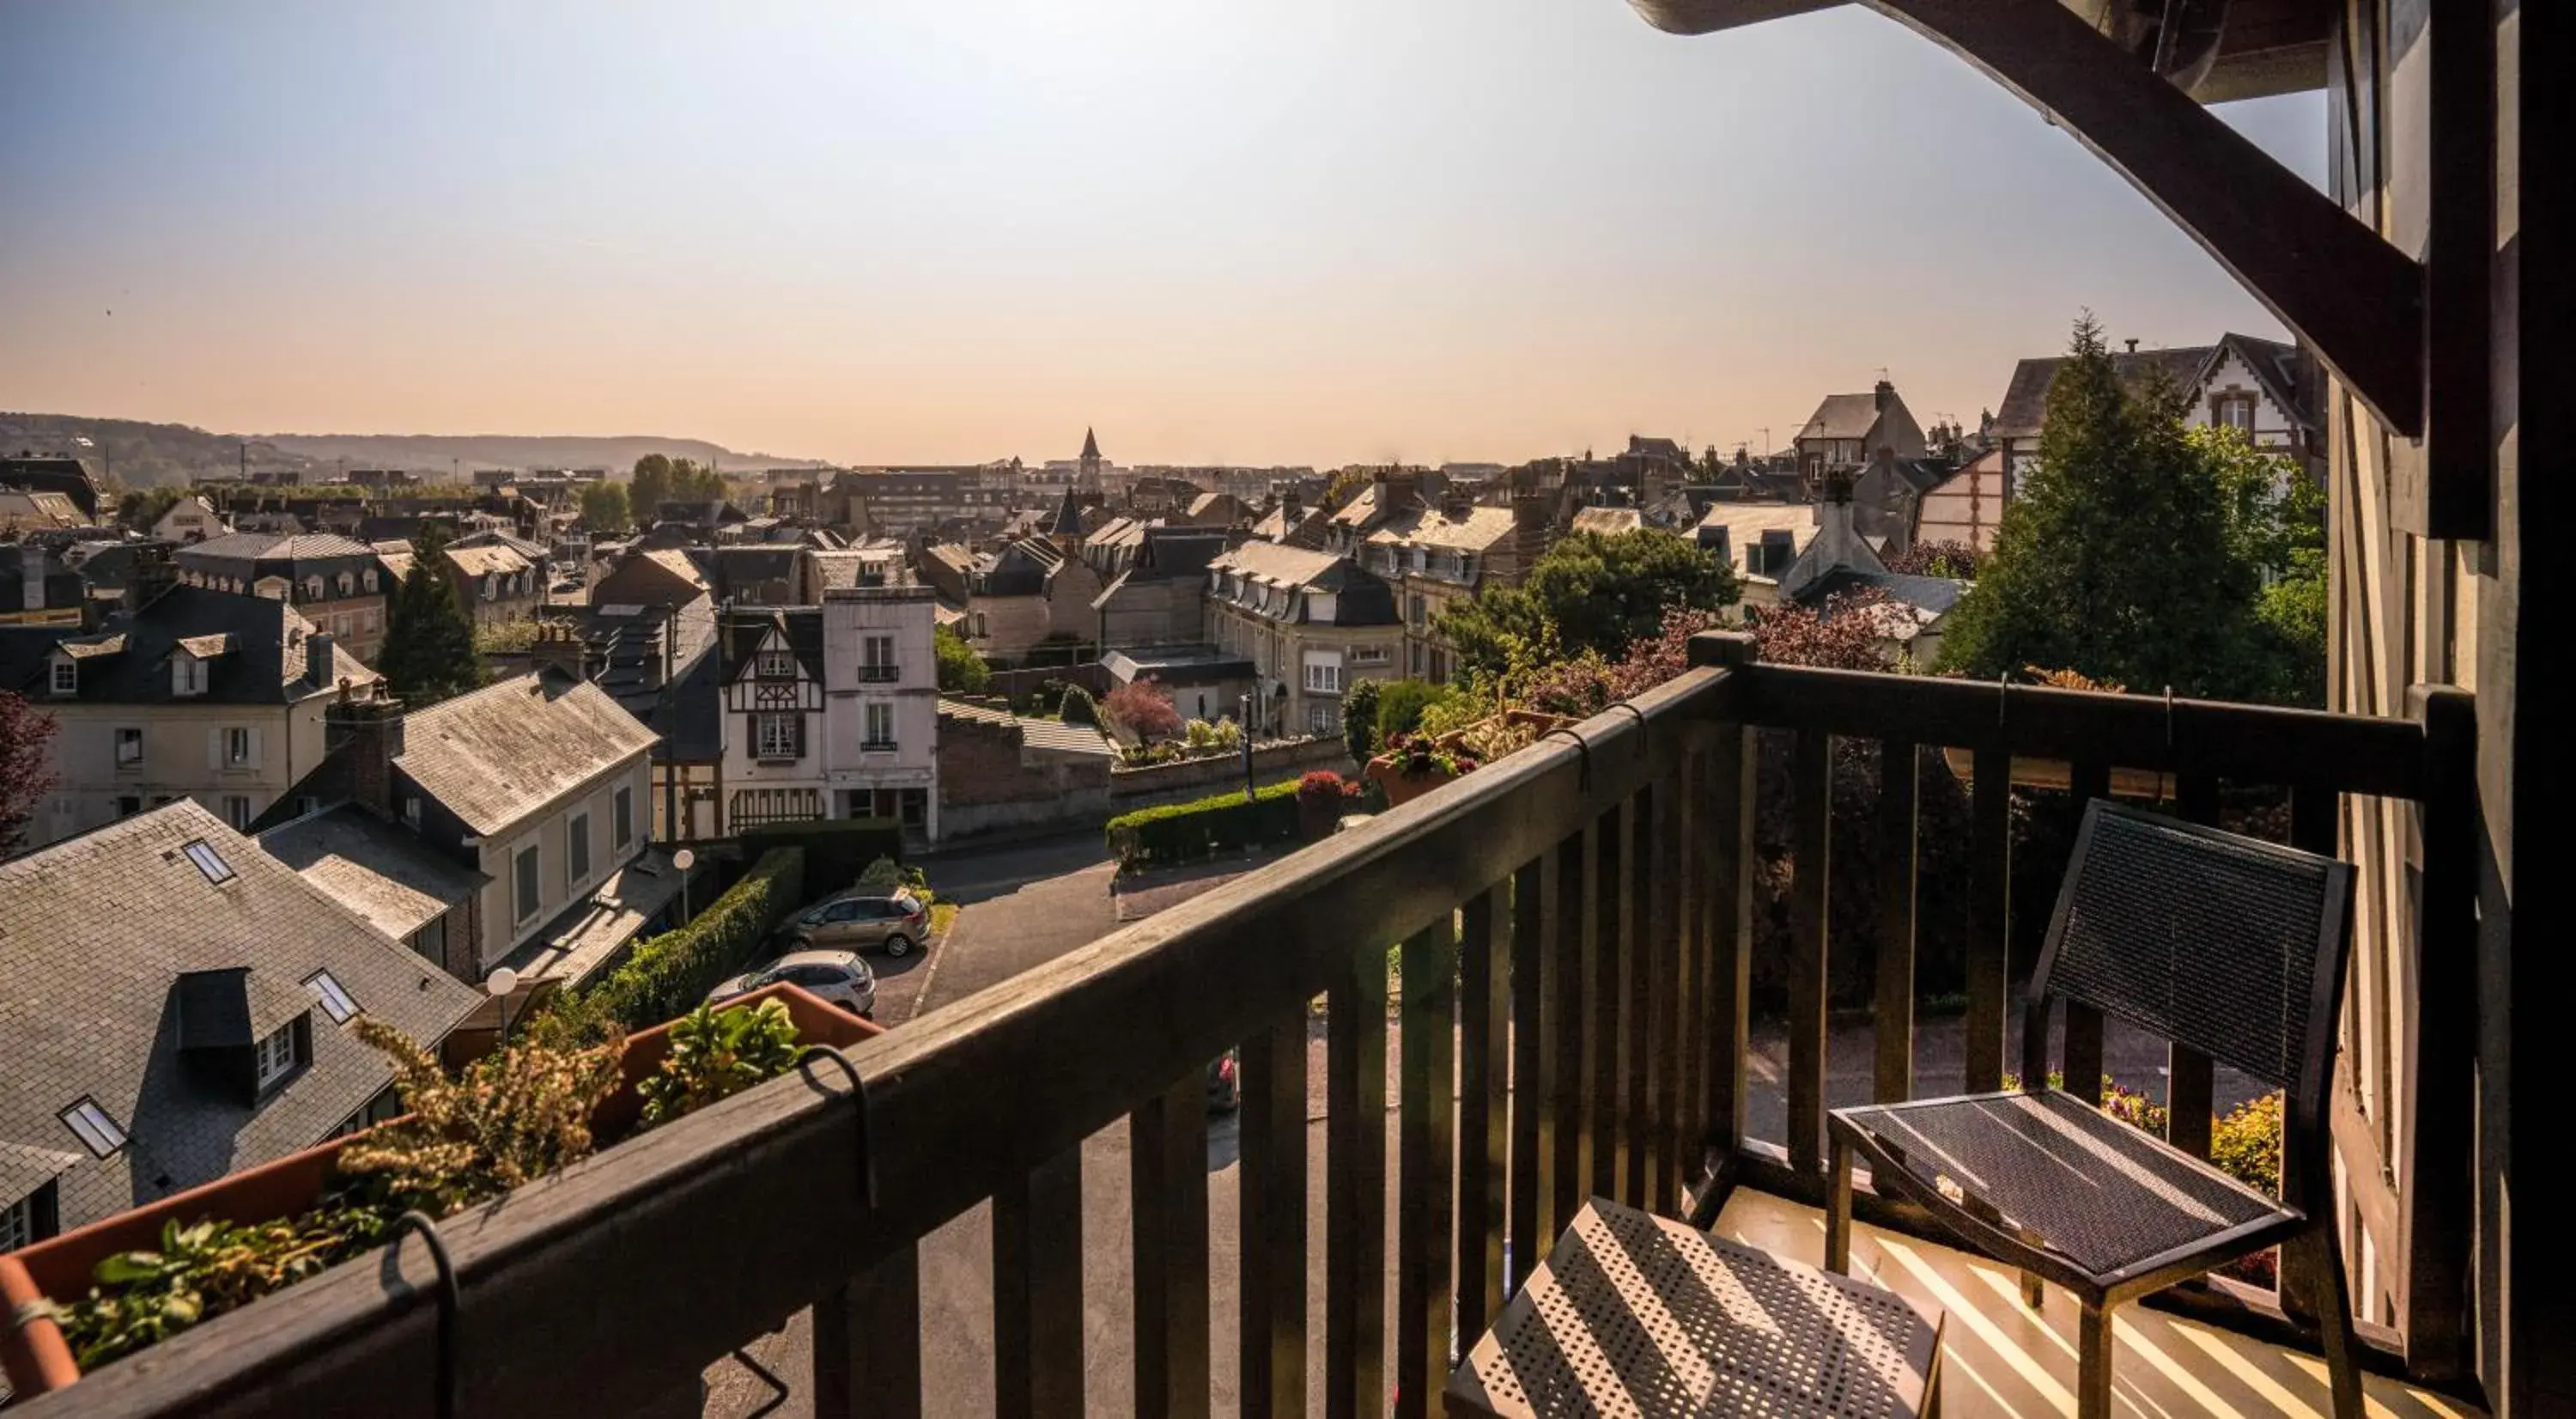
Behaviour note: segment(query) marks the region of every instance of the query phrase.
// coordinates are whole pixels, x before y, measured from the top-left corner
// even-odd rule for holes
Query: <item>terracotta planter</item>
[[[1329,800],[1313,799],[1300,795],[1298,802],[1300,834],[1310,842],[1332,835],[1351,800],[1346,797],[1338,796]]]
[[[91,1289],[95,1265],[113,1254],[156,1247],[166,1221],[189,1223],[210,1218],[243,1224],[278,1219],[310,1210],[320,1202],[340,1151],[360,1134],[353,1134],[83,1226],[0,1258],[0,1311],[16,1313],[23,1304],[48,1297],[66,1303]],[[0,1366],[21,1398],[61,1388],[80,1376],[57,1326],[46,1318],[0,1330]],[[596,1138],[621,1141],[642,1114],[641,1082],[657,1072],[670,1050],[670,1022],[628,1036],[621,1062],[621,1085],[595,1108],[591,1123]],[[786,1006],[803,1043],[848,1047],[883,1032],[882,1028],[783,982],[727,1003],[750,1005],[774,998]]]
[[[1419,774],[1405,772],[1401,755],[1380,755],[1370,760],[1364,771],[1366,778],[1379,784],[1390,808],[1399,806],[1453,780],[1457,775],[1447,770],[1435,767]]]
[[[2072,765],[2066,761],[2015,756],[2011,761],[2011,783],[2016,787],[2069,791],[2072,785]],[[2160,801],[2174,796],[2175,776],[2151,770],[2116,768],[2111,771],[2110,792],[2117,797]],[[1944,760],[1963,785],[1972,782],[1975,755],[1972,749],[1949,747],[1943,750]]]

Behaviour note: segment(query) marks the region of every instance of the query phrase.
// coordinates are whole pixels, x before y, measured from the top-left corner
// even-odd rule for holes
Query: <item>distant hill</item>
[[[738,452],[703,440],[635,435],[601,437],[478,435],[221,434],[185,425],[49,414],[0,412],[0,452],[64,452],[82,454],[101,473],[111,472],[128,487],[183,485],[199,474],[328,470],[338,466],[403,468],[431,478],[483,468],[602,467],[623,472],[648,453],[659,452],[735,469],[828,466],[821,460]]]

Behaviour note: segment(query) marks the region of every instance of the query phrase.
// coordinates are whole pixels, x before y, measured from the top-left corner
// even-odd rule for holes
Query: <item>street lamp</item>
[[[510,999],[519,984],[518,973],[509,966],[495,968],[488,976],[484,984],[485,993],[495,999],[500,1019],[500,1047],[505,1050],[508,1046],[510,1015]]]
[[[689,874],[696,861],[695,855],[692,849],[684,847],[677,850],[672,857],[673,867],[680,873],[680,890],[682,913],[679,924],[684,925],[690,919],[689,900]]]
[[[1242,713],[1239,720],[1246,782],[1247,804],[1257,802],[1253,752],[1254,735],[1251,719],[1255,696],[1254,692],[1248,691],[1241,696]]]

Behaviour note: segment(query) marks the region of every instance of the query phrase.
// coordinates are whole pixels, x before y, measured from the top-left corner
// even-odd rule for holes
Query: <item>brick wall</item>
[[[1184,801],[1244,783],[1244,765],[1239,753],[1179,763],[1114,769],[1110,775],[1110,793],[1117,813],[1166,802]],[[1253,778],[1264,785],[1295,777],[1317,768],[1331,769],[1349,778],[1355,771],[1344,742],[1336,737],[1284,741],[1254,749]]]

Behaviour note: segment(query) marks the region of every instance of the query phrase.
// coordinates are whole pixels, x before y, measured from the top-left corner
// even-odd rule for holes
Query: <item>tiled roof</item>
[[[1577,511],[1571,522],[1571,531],[1612,535],[1639,530],[1644,526],[1642,514],[1635,508],[1587,507]]]
[[[2036,437],[2044,427],[2048,391],[2058,370],[2067,362],[2065,357],[2020,360],[2003,399],[1995,411],[1992,434],[1998,438]],[[2195,389],[2219,351],[2214,345],[2113,353],[2109,357],[2117,378],[2134,389],[2144,384],[2155,371],[2181,389]]]
[[[1827,395],[1795,437],[1802,439],[1865,439],[1878,421],[1877,396],[1873,393]]]
[[[990,725],[1019,728],[1026,747],[1056,752],[1115,757],[1118,751],[1096,728],[1044,719],[1017,717],[1006,711],[941,698],[937,710],[941,716]]]
[[[371,555],[374,549],[369,545],[335,533],[301,533],[235,532],[179,548],[177,556],[181,564],[218,560],[243,562],[261,560],[296,559]]]
[[[335,690],[341,678],[366,687],[382,679],[342,648],[335,647],[330,687],[316,687],[304,678],[310,623],[288,603],[274,599],[179,585],[162,592],[140,611],[113,623],[105,635],[84,635],[75,628],[0,628],[0,688],[34,692],[57,643],[81,644],[77,697],[84,702],[120,704],[180,703],[285,705]],[[173,696],[170,658],[187,642],[211,649],[220,641],[228,651],[210,660],[204,693],[184,698]]]
[[[1398,514],[1370,532],[1365,540],[1374,544],[1428,546],[1482,553],[1513,538],[1517,526],[1513,510],[1507,507],[1471,506],[1452,511],[1426,505]]]
[[[247,971],[246,996],[255,1021],[310,997],[304,982],[326,969],[362,1010],[427,1044],[437,1041],[478,1003],[474,992],[389,939],[195,803],[184,800],[0,865],[0,1142],[75,1156],[57,1192],[65,1230],[161,1196],[313,1145],[367,1104],[392,1078],[388,1062],[318,1008],[311,1012],[312,1061],[257,1104],[216,1087],[179,1051],[175,1001],[187,973]],[[84,1096],[95,1101],[130,1137],[125,1148],[95,1160],[58,1115]],[[196,842],[211,848],[232,876],[214,883],[182,849]],[[17,1151],[8,1170],[24,1173],[29,1155]]]
[[[490,878],[460,866],[405,831],[350,803],[301,817],[257,835],[262,848],[388,936],[400,941],[451,907],[468,900]]]
[[[460,573],[470,577],[478,577],[488,574],[509,574],[531,570],[531,563],[511,548],[497,545],[468,547],[451,545],[443,549],[442,554]]]
[[[494,835],[653,745],[656,736],[596,685],[570,682],[562,677],[530,673],[411,713],[405,721],[405,748],[395,762],[403,773],[477,834]]]

